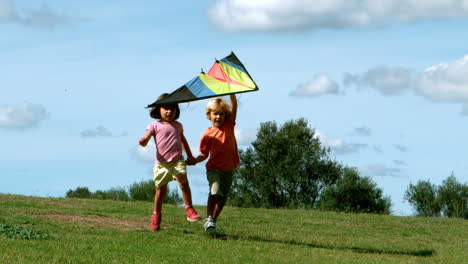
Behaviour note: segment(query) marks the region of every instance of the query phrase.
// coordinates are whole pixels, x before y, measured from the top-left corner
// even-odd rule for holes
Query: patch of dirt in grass
[[[77,225],[90,227],[107,228],[111,228],[116,230],[123,231],[140,230],[147,229],[148,223],[148,219],[122,219],[103,216],[93,215],[80,215],[58,214],[42,214],[38,217],[44,217],[53,220],[64,222],[70,222]]]

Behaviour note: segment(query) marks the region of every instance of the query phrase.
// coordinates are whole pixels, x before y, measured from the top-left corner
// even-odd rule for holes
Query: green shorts
[[[218,204],[225,204],[230,191],[233,179],[233,174],[234,170],[229,171],[224,173],[216,169],[207,170],[207,177],[209,184],[210,191],[208,195],[219,195]]]
[[[180,160],[178,161],[160,164],[156,164],[153,171],[154,175],[154,182],[156,187],[159,187],[164,185],[176,179],[176,176],[182,177],[186,177],[187,172],[186,171],[186,164],[184,160]]]

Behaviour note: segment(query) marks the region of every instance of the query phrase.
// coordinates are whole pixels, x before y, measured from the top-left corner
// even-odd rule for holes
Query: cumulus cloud
[[[372,130],[369,128],[365,126],[361,126],[363,127],[358,127],[354,129],[352,133],[353,135],[362,136],[371,136],[372,134]]]
[[[244,129],[235,129],[235,134],[238,145],[242,146],[243,145],[250,145],[256,138],[256,131],[252,130]]]
[[[98,126],[94,129],[90,129],[83,131],[80,133],[81,137],[87,138],[104,137],[125,136],[128,133],[123,133],[119,135],[115,135],[106,128],[103,126]]]
[[[314,1],[306,0],[290,0],[286,1],[276,0],[218,0],[209,8],[208,13],[209,21],[222,31],[284,31],[309,29],[313,30],[320,29],[331,29],[364,28],[374,26],[383,26],[394,23],[410,23],[423,20],[438,19],[447,19],[468,16],[468,2],[464,0],[427,0],[423,1],[409,0],[318,0]]]
[[[147,163],[154,163],[156,155],[156,149],[154,144],[151,140],[146,147],[144,147],[138,146],[133,149],[131,154],[134,157],[139,161]]]
[[[15,7],[13,3],[9,0],[0,0],[0,22],[9,22],[17,20],[17,12]]]
[[[402,152],[408,152],[408,148],[404,146],[396,144],[395,145],[394,144],[395,148]]]
[[[405,166],[408,164],[404,161],[400,160],[394,160],[394,163],[401,166]]]
[[[412,70],[406,68],[398,67],[394,67],[380,66],[371,69],[364,73],[363,74],[355,75],[349,73],[345,74],[343,82],[346,85],[355,85],[361,88],[366,87],[371,87],[375,89],[385,96],[392,95],[397,95],[401,93],[410,89],[412,85],[413,75]]]
[[[423,73],[418,76],[415,88],[417,92],[429,99],[437,101],[460,102],[468,102],[468,55],[465,55],[464,57],[454,61],[441,63],[428,67]]]
[[[378,91],[385,96],[399,95],[406,91],[414,92],[414,94],[428,99],[434,101],[456,103],[463,103],[462,115],[468,115],[468,82],[468,54],[461,58],[450,62],[444,62],[427,67],[427,69],[421,72],[405,68],[397,67],[375,67],[362,74],[354,74],[346,73],[343,82],[344,85],[356,85],[360,89],[367,87]]]
[[[73,18],[67,15],[58,13],[51,8],[47,5],[43,5],[38,9],[23,9],[19,12],[12,1],[8,0],[0,0],[0,22],[5,22],[16,23],[21,25],[42,28],[53,29],[64,24],[68,24],[74,21],[83,20],[81,19]]]
[[[374,151],[378,153],[383,153],[383,151],[382,147],[378,146],[375,146],[374,144],[373,149]]]
[[[36,104],[24,103],[26,104],[20,104],[13,106],[0,107],[0,128],[13,129],[27,129],[35,126],[47,118],[48,114],[45,109],[42,105]]]
[[[461,114],[465,116],[468,116],[468,103],[464,103],[462,107],[462,109]]]
[[[400,168],[390,167],[387,166],[383,164],[372,164],[366,167],[360,168],[359,167],[359,172],[365,176],[374,176],[393,177],[402,177],[404,176],[403,172]]]
[[[331,152],[335,154],[340,155],[354,153],[358,152],[362,149],[366,148],[369,146],[367,144],[355,143],[348,143],[340,139],[331,139],[321,133],[317,130],[316,131],[314,137],[319,139],[322,144],[326,147],[330,148]]]
[[[336,81],[335,81],[325,74],[316,74],[310,82],[303,84],[299,85],[296,89],[289,94],[293,96],[298,96],[315,97],[326,94],[337,94],[339,91],[339,86]]]

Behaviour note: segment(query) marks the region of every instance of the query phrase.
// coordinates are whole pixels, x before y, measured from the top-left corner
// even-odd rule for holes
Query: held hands
[[[194,165],[198,162],[197,161],[194,157],[188,157],[186,161],[185,161],[187,165],[192,166],[190,165]]]

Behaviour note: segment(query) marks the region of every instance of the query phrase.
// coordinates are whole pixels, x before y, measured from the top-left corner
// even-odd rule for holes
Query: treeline
[[[358,170],[341,164],[329,157],[330,149],[323,146],[316,134],[314,129],[309,128],[306,119],[302,119],[288,121],[279,127],[275,122],[261,123],[256,139],[249,148],[240,151],[241,164],[234,176],[233,188],[229,203],[234,206],[245,207],[286,208],[309,208],[349,212],[391,214],[391,198],[383,194],[383,190],[376,185],[370,177],[364,177],[360,175]],[[467,217],[468,188],[467,184],[458,183],[453,175],[443,182],[441,186],[432,185],[429,181],[421,181],[414,185],[410,184],[404,198],[411,204],[419,216]]]
[[[241,164],[234,176],[233,188],[229,203],[234,206],[247,207],[319,209],[350,212],[390,214],[391,198],[383,195],[383,191],[368,177],[361,176],[357,170],[343,165],[329,157],[330,149],[323,146],[315,134],[315,130],[310,128],[304,118],[292,120],[279,127],[275,122],[261,123],[256,140],[251,143],[252,147],[240,151]]]
[[[74,198],[97,199],[106,200],[129,201],[153,201],[155,193],[155,186],[153,180],[145,180],[147,181],[136,182],[131,185],[127,188],[121,187],[114,187],[107,190],[98,190],[94,192],[91,192],[88,187],[78,187],[74,190],[70,189],[66,194],[66,198]],[[183,200],[177,191],[169,188],[168,192],[165,198],[164,203],[173,204],[178,205],[183,204]]]
[[[405,193],[404,198],[415,209],[417,216],[444,217],[456,217],[468,219],[468,184],[458,182],[452,172],[452,175],[447,178],[438,186],[432,184],[429,180],[423,181],[418,181],[415,185],[410,184]]]

